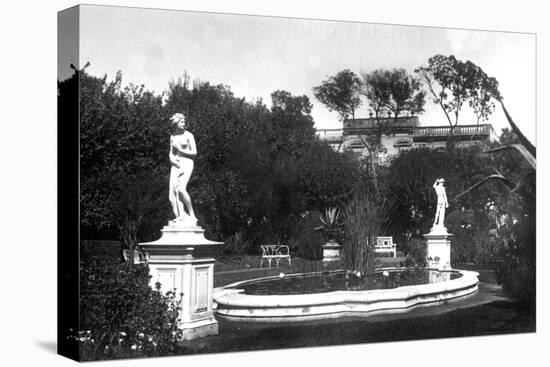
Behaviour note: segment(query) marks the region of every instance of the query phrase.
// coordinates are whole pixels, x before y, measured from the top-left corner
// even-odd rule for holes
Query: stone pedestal
[[[322,246],[323,254],[323,262],[337,261],[340,260],[340,252],[341,246],[337,242],[333,240],[330,240]]]
[[[160,282],[162,293],[172,290],[180,301],[179,327],[183,332],[182,340],[189,340],[218,333],[218,324],[213,315],[213,297],[214,255],[217,247],[223,243],[206,240],[204,236],[204,230],[199,226],[180,223],[171,223],[162,229],[162,234],[159,240],[152,242],[139,244],[141,248],[147,253],[149,258],[148,262],[151,276],[150,284],[154,289],[156,283]]]
[[[447,270],[451,269],[450,249],[451,243],[449,239],[452,235],[448,233],[445,227],[441,226],[436,226],[431,229],[430,234],[425,234],[424,236],[426,240],[426,247],[427,267],[442,270]]]

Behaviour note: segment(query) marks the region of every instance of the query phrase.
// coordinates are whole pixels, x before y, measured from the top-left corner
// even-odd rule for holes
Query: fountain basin
[[[468,296],[478,291],[478,272],[461,270],[441,271],[434,269],[427,269],[434,278],[444,278],[451,273],[458,273],[460,277],[453,279],[424,284],[403,286],[389,289],[359,290],[348,290],[319,293],[280,295],[267,295],[245,294],[241,287],[253,282],[263,281],[277,277],[260,278],[231,284],[215,291],[214,299],[217,304],[216,317],[232,321],[267,323],[317,320],[351,316],[365,316],[392,313],[406,312],[415,307],[435,305]],[[387,269],[395,272],[400,269]]]

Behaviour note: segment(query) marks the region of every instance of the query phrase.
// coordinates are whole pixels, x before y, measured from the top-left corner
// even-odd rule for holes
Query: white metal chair
[[[282,259],[288,260],[289,267],[291,264],[291,257],[289,247],[286,245],[261,245],[262,253],[260,267],[262,267],[265,259],[268,263],[269,268],[271,268],[271,261],[274,260],[278,268],[279,264]]]

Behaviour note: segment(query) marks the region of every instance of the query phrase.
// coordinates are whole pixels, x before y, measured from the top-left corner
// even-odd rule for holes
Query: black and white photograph
[[[541,270],[544,223],[537,183],[537,144],[541,139],[541,52],[539,28],[510,20],[494,23],[499,11],[486,11],[487,25],[434,17],[414,19],[434,4],[420,2],[408,17],[368,16],[369,4],[350,5],[347,12],[316,11],[301,4],[287,11],[244,10],[241,6],[158,5],[142,1],[93,4],[63,2],[50,11],[48,22],[55,34],[50,69],[58,71],[48,97],[34,93],[36,99],[48,98],[48,118],[18,147],[31,157],[19,168],[28,172],[25,211],[13,216],[24,223],[23,230],[11,228],[21,238],[43,234],[43,248],[35,252],[20,246],[9,262],[17,265],[11,281],[46,309],[30,317],[44,319],[53,337],[48,341],[41,325],[36,348],[64,362],[221,364],[234,365],[280,365],[314,363],[334,363],[403,365],[471,363],[504,360],[506,354],[534,363],[544,317]],[[35,267],[32,283],[19,276],[27,270],[24,252],[49,268]],[[41,188],[51,213],[28,195]],[[39,48],[25,75],[41,68]],[[43,165],[46,150],[53,152],[50,169]],[[42,113],[27,106],[26,117]],[[44,148],[31,139],[40,134]]]
[[[76,233],[78,274],[60,273],[60,277],[77,279],[78,308],[60,312],[58,342],[61,354],[83,361],[229,352],[536,332],[536,199],[535,34],[109,6],[80,5],[59,12],[58,103],[59,127],[72,123],[79,140],[59,143],[60,150],[74,153],[59,158],[62,165],[78,164],[78,181],[58,184],[62,192],[77,194],[78,207],[59,201],[59,210],[77,210],[71,219],[78,231],[60,235],[59,249]]]

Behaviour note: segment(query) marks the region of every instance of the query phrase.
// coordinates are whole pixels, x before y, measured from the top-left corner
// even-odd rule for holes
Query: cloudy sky
[[[535,90],[536,71],[535,36],[531,34],[479,31],[331,21],[233,15],[161,10],[96,6],[81,6],[79,65],[90,62],[89,73],[100,76],[106,74],[111,80],[119,69],[123,72],[123,82],[142,84],[158,93],[165,91],[170,80],[187,72],[193,77],[216,84],[221,83],[229,85],[236,96],[252,100],[261,98],[270,106],[270,94],[277,89],[287,90],[296,95],[307,94],[314,105],[312,114],[318,128],[341,128],[337,114],[329,111],[313,97],[312,88],[331,75],[347,68],[359,74],[381,68],[404,68],[411,72],[416,68],[427,63],[428,58],[436,54],[453,55],[462,60],[469,60],[482,67],[487,74],[497,78],[507,109],[534,144],[536,135]],[[422,125],[446,125],[446,119],[440,108],[429,101],[420,120]],[[489,120],[497,132],[508,125],[499,106]],[[59,78],[68,76],[67,57],[61,56]],[[464,110],[460,124],[476,123],[473,115]],[[366,117],[369,111],[363,107],[355,116]]]

